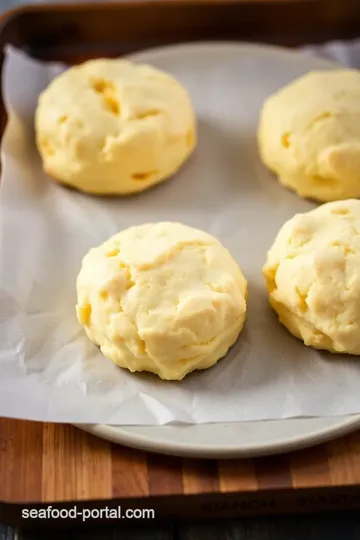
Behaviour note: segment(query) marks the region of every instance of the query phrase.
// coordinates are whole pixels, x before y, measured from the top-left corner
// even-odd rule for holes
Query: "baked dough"
[[[135,64],[125,60],[111,59],[97,59],[71,68],[56,78],[40,96],[35,118],[36,138],[44,169],[48,174],[58,181],[88,193],[113,195],[139,192],[172,176],[189,157],[196,145],[196,133],[195,116],[187,91],[172,77],[150,66]]]
[[[264,104],[261,115],[258,135],[260,154],[264,163],[278,176],[281,183],[297,192],[300,196],[324,202],[343,199],[360,197],[360,71],[347,69],[330,71],[312,72],[298,79],[268,98]]]
[[[277,313],[280,320],[293,335],[303,340],[306,345],[339,353],[360,354],[360,201],[354,199],[327,203],[307,213],[296,215],[283,225],[268,253],[267,260],[263,270],[267,285],[271,305]]]
[[[163,379],[179,380],[192,371],[209,368],[224,356],[237,339],[244,324],[246,311],[247,283],[238,265],[227,250],[214,238],[206,233],[178,223],[164,222],[132,227],[117,234],[100,246],[91,250],[85,257],[77,281],[78,302],[76,307],[78,319],[90,340],[99,346],[104,355],[120,366],[133,372],[145,370],[156,374]]]

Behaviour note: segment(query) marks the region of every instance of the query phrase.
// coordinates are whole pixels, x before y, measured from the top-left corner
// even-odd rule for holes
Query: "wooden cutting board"
[[[68,425],[39,423],[19,420],[0,419],[0,522],[7,524],[35,525],[22,519],[21,512],[27,506],[52,504],[59,508],[76,503],[77,508],[102,508],[119,505],[123,508],[154,509],[156,518],[177,517],[230,517],[259,514],[349,509],[360,509],[360,432],[318,447],[281,456],[247,460],[193,460],[149,454],[109,443]],[[55,520],[50,523],[56,527],[60,522]]]

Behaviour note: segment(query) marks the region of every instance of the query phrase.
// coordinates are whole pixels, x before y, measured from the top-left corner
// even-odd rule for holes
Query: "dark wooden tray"
[[[333,39],[345,39],[360,36],[360,0],[126,0],[118,3],[39,5],[20,7],[3,15],[0,27],[0,138],[5,125],[6,117],[1,94],[1,77],[4,45],[10,44],[22,49],[35,58],[46,60],[58,60],[70,63],[78,63],[92,57],[121,55],[128,52],[163,44],[204,40],[238,40],[295,46],[311,42],[315,43]]]
[[[344,39],[358,36],[360,32],[360,6],[358,0],[166,0],[144,1],[130,0],[116,4],[112,3],[34,6],[23,7],[6,14],[0,33],[0,48],[7,42],[24,49],[35,57],[50,60],[56,59],[74,62],[93,56],[119,54],[141,48],[168,43],[203,40],[239,40],[263,42],[293,46],[311,42],[320,42],[330,39]]]
[[[108,504],[120,504],[124,507],[156,508],[157,517],[177,516],[224,517],[270,512],[302,511],[360,507],[360,433],[323,446],[288,456],[256,460],[216,462],[163,457],[127,449],[99,440],[70,426],[0,419],[0,522],[21,523],[21,508],[26,505],[77,503],[90,507],[103,507]],[[0,23],[0,69],[2,64],[4,45],[11,44],[22,49],[35,58],[76,63],[91,57],[120,55],[127,52],[165,43],[202,40],[236,40],[264,42],[294,46],[306,43],[360,36],[360,0],[248,0],[162,0],[151,2],[129,0],[119,4],[77,5],[24,7],[5,15]],[[5,127],[6,115],[0,98],[0,122]]]

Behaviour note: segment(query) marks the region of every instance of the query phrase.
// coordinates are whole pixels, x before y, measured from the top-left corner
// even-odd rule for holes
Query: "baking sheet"
[[[38,94],[64,66],[43,65],[12,49],[6,51],[4,94],[10,117],[2,149],[4,167],[0,200],[0,416],[63,422],[153,425],[181,422],[192,423],[247,421],[305,416],[335,416],[360,412],[360,362],[355,358],[330,356],[305,347],[282,328],[268,305],[261,269],[268,249],[282,223],[296,212],[309,210],[316,205],[304,201],[278,184],[259,162],[256,144],[256,127],[259,110],[265,97],[289,81],[313,68],[324,69],[334,66],[323,60],[269,48],[224,44],[180,46],[136,55],[137,61],[146,61],[173,74],[189,89],[199,120],[199,147],[182,172],[171,180],[138,196],[111,200],[87,196],[56,185],[44,175],[34,144],[33,116]],[[189,375],[183,382],[164,382],[149,374],[132,374],[113,365],[87,340],[75,317],[76,290],[75,282],[82,258],[90,247],[97,245],[119,230],[132,225],[161,220],[179,221],[205,230],[219,238],[238,261],[249,283],[248,322],[238,341],[226,357],[210,370]]]

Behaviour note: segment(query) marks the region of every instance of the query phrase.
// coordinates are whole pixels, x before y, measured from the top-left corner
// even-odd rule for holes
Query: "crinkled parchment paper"
[[[360,360],[352,358],[330,356],[305,347],[282,328],[268,305],[261,269],[267,250],[283,222],[297,212],[311,209],[315,205],[303,201],[279,185],[259,162],[256,146],[256,128],[259,109],[266,96],[289,81],[313,68],[328,69],[327,61],[311,58],[312,48],[302,57],[269,49],[216,44],[190,46],[145,53],[137,57],[174,74],[190,91],[199,119],[199,147],[182,172],[171,180],[139,196],[109,200],[86,196],[57,185],[43,174],[33,135],[33,116],[38,94],[63,67],[38,63],[13,50],[7,50],[4,81],[6,102],[11,114],[2,149],[4,165],[0,199],[0,415],[49,421],[151,425],[178,422],[194,423],[244,421],[304,416],[331,416],[360,412]],[[229,354],[212,369],[191,375],[180,383],[162,381],[149,374],[132,374],[113,365],[87,340],[75,317],[76,290],[75,282],[82,258],[89,248],[100,243],[119,230],[131,225],[160,220],[181,221],[214,234],[228,247],[241,266],[249,282],[249,308],[246,328]]]

